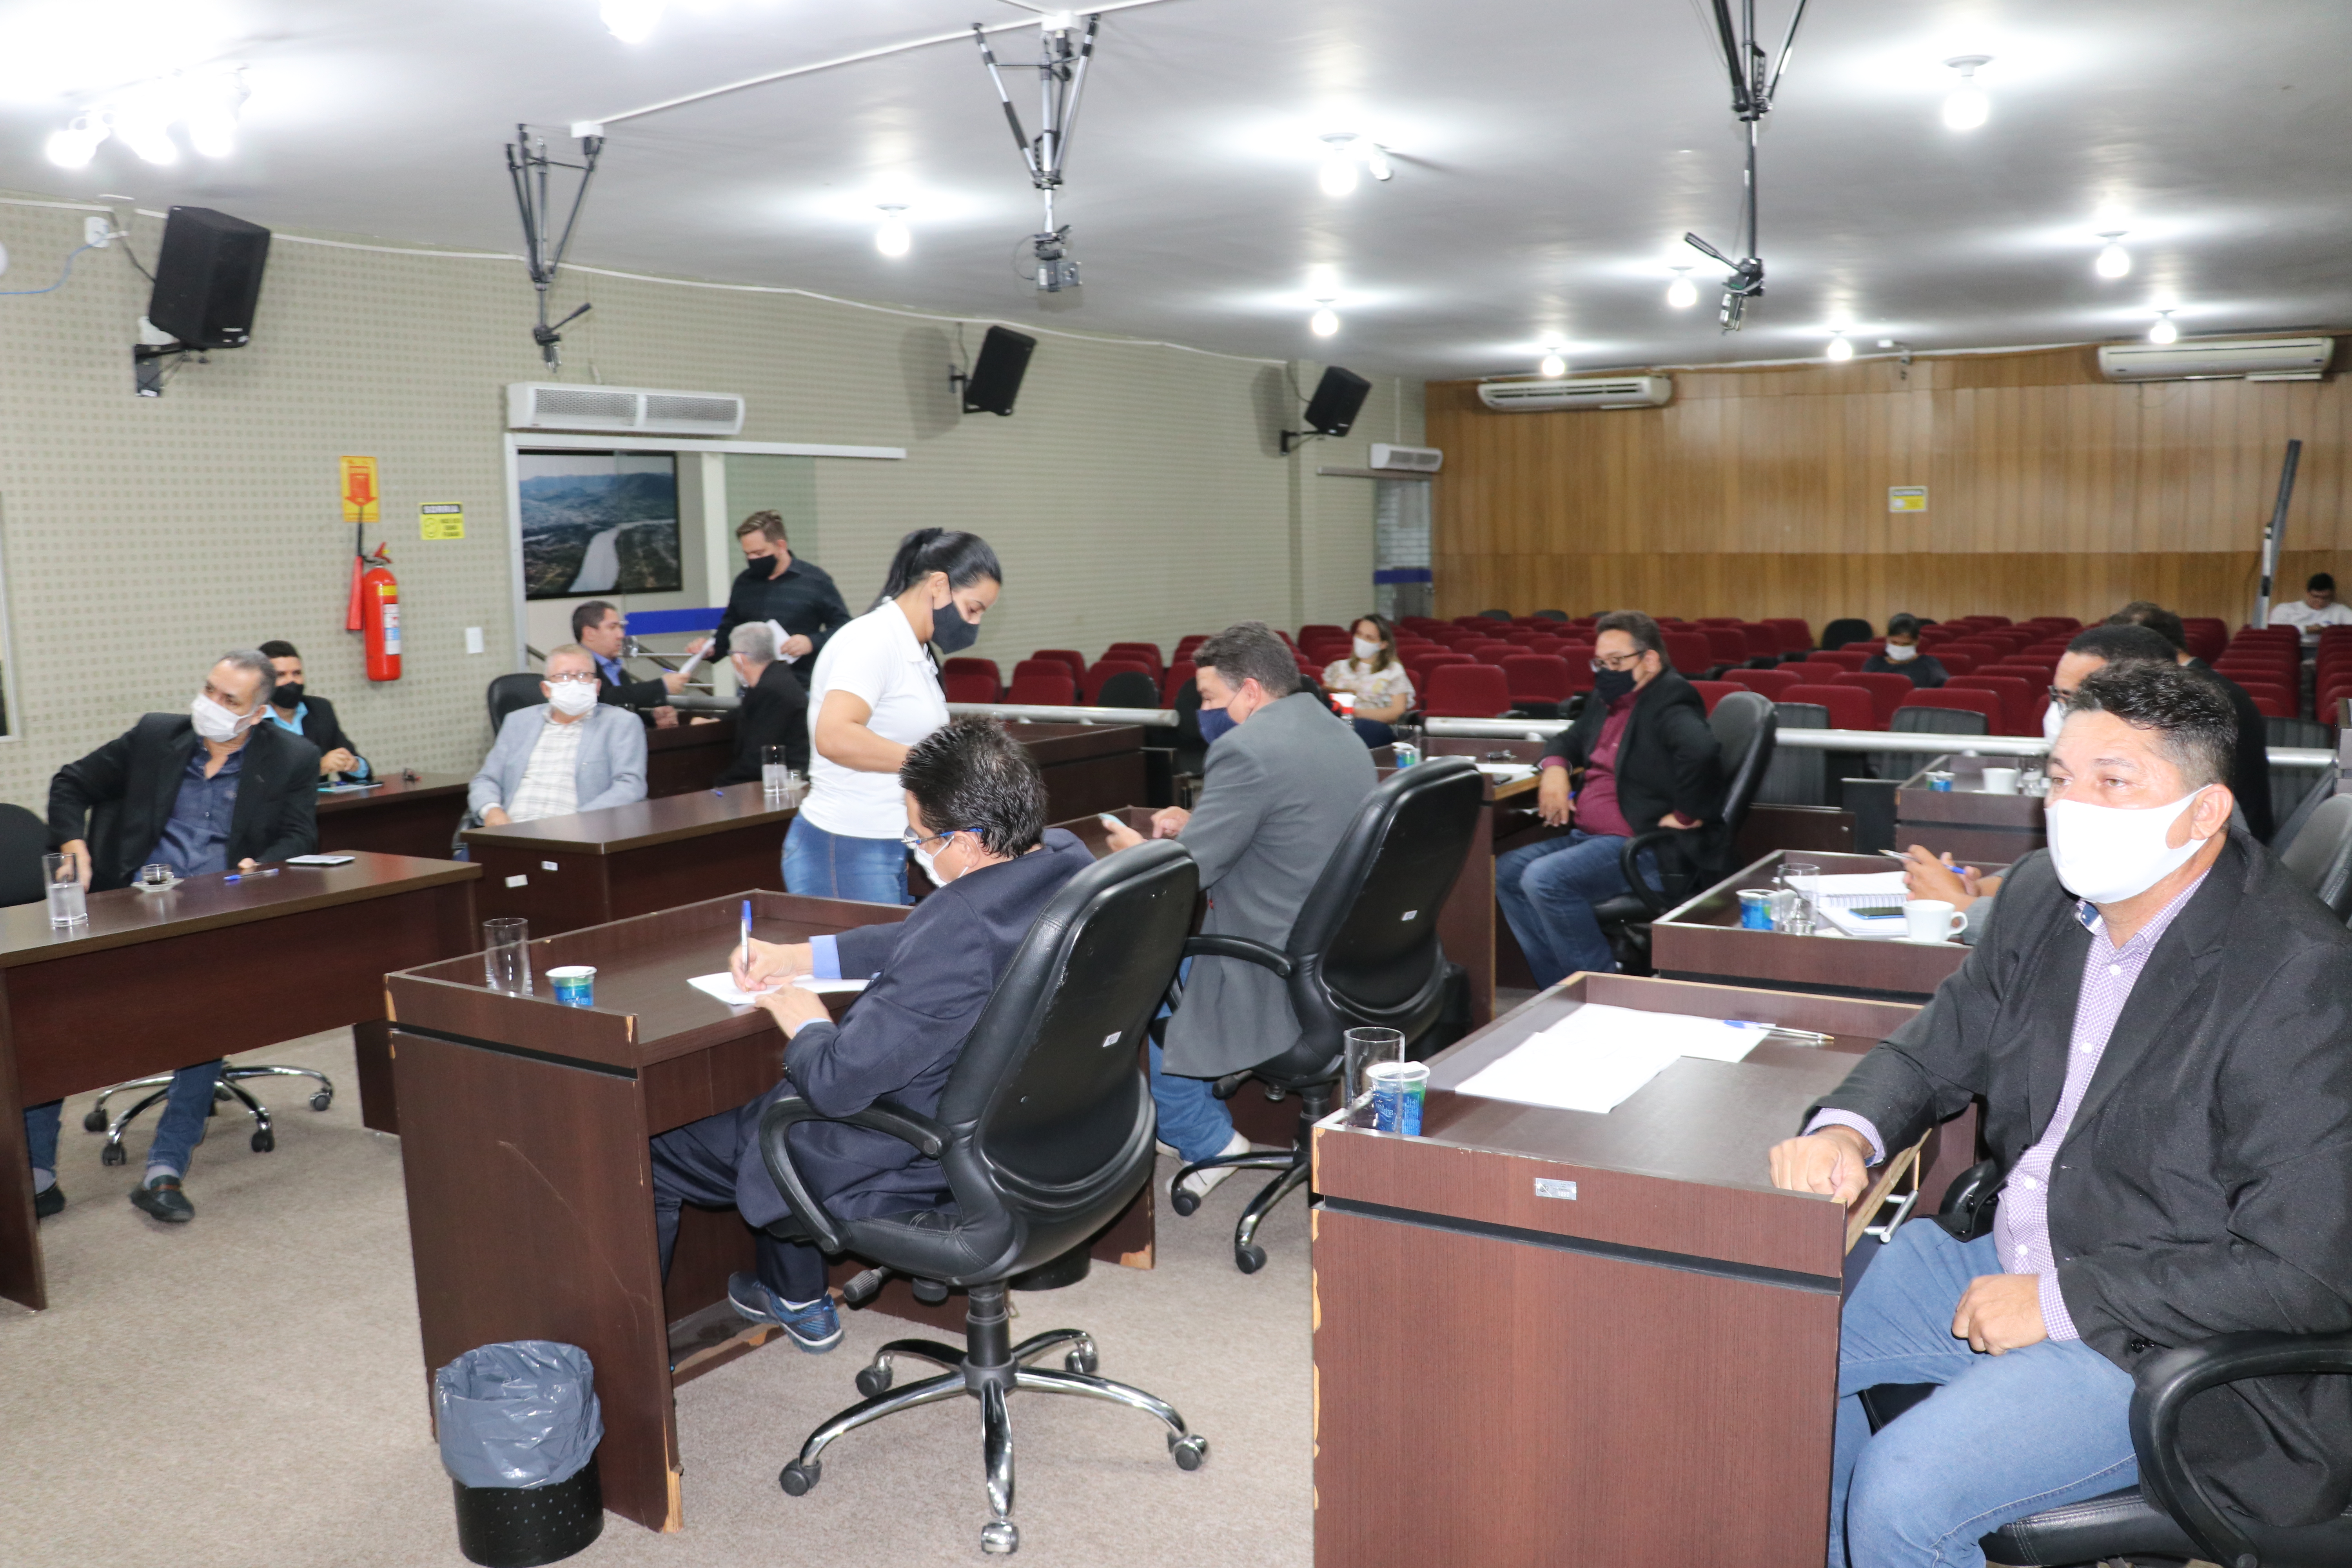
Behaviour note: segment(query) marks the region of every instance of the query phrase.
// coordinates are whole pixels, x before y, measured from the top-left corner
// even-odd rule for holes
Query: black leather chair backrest
[[[2280,858],[2282,865],[2341,920],[2352,918],[2352,795],[2337,795],[2320,802]]]
[[[1302,906],[1284,949],[1294,965],[1286,990],[1303,1033],[1298,1046],[1255,1069],[1268,1080],[1307,1082],[1325,1078],[1341,1053],[1343,1030],[1358,1026],[1395,1027],[1412,1043],[1434,1023],[1443,1005],[1446,963],[1436,931],[1440,910],[1463,869],[1484,804],[1484,779],[1467,758],[1440,756],[1392,773],[1366,798]]]
[[[1933,733],[1975,736],[1990,734],[1990,722],[1985,715],[1966,710],[1923,708],[1897,708],[1887,725],[1892,732]],[[1930,763],[1931,754],[1899,752],[1874,752],[1866,754],[1873,775],[1883,780],[1905,780]],[[2019,759],[2006,758],[1998,761],[2019,766]]]
[[[1490,608],[1479,613],[1482,617],[1507,622],[1513,618],[1510,612],[1507,609]]]
[[[47,848],[46,822],[28,809],[15,804],[0,804],[0,906],[41,903],[45,898],[41,860]]]
[[[1851,642],[1868,639],[1874,636],[1874,628],[1869,621],[1848,617],[1831,621],[1822,632],[1820,646],[1824,651],[1837,649]]]
[[[1202,736],[1198,721],[1201,700],[1196,679],[1189,678],[1179,687],[1172,704],[1177,719],[1171,771],[1178,775],[1199,775],[1204,771],[1207,743]]]
[[[1137,709],[1158,709],[1160,705],[1158,688],[1150,676],[1134,672],[1123,672],[1107,678],[1098,692],[1096,706]]]
[[[2270,845],[2274,853],[2284,856],[2319,805],[2335,795],[2338,781],[2336,770],[2332,767],[2326,770],[2302,791],[2299,799],[2290,811],[2281,814]]]
[[[1570,618],[1563,609],[1541,609],[1534,612],[1535,618],[1563,622],[1567,621]]]
[[[2291,840],[2285,826],[2301,808],[2315,784],[2324,779],[2332,786],[2338,770],[2332,763],[2318,769],[2273,765],[2269,768],[2270,800],[2274,826],[2271,847],[2282,850]],[[2333,752],[2336,741],[2326,724],[2312,720],[2270,716],[2264,719],[2267,744],[2273,748],[2305,748]]]
[[[1160,839],[1107,857],[1072,879],[1036,919],[970,1035],[941,1096],[936,1117],[950,1135],[941,1161],[969,1246],[1001,1233],[1008,1248],[1079,1224],[1098,1228],[1147,1176],[1154,1155],[1155,1114],[1139,1055],[1148,1026],[1175,975],[1200,890],[1197,866],[1178,841]],[[1084,1237],[1076,1235],[1050,1248],[1054,1256]]]
[[[487,698],[491,726],[494,732],[501,727],[506,717],[521,708],[547,701],[541,689],[541,676],[528,672],[495,676],[488,685]]]
[[[1742,691],[1724,695],[1708,721],[1717,737],[1727,780],[1722,812],[1727,853],[1758,794],[1776,750],[1778,721],[1772,702],[1759,693]]]
[[[1777,733],[1780,729],[1831,729],[1827,709],[1814,703],[1775,703],[1776,750],[1755,798],[1762,804],[1824,806],[1833,805],[1829,780],[1829,753],[1813,748],[1778,748]]]

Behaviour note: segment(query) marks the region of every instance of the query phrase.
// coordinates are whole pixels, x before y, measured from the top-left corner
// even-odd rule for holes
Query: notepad
[[[1606,1114],[1635,1093],[1678,1058],[1687,1056],[1728,1062],[1741,1061],[1770,1031],[1766,1027],[1740,1022],[1664,1014],[1587,1003],[1558,1023],[1531,1037],[1458,1086],[1460,1094]]]
[[[1901,904],[1909,898],[1903,871],[1830,875],[1793,879],[1790,885],[1806,893],[1823,919],[1844,934],[1867,937],[1902,937],[1906,928],[1902,916],[1865,917],[1853,912],[1859,908]]]
[[[690,978],[688,984],[697,989],[731,1006],[750,1005],[756,1002],[761,993],[745,992],[736,985],[730,973],[721,973]],[[866,979],[847,979],[827,980],[802,974],[793,981],[797,987],[819,994],[843,994],[862,992],[869,983]]]

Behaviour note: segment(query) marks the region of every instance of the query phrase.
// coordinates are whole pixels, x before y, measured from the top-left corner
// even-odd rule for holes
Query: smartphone
[[[1847,911],[1856,917],[1871,919],[1903,918],[1904,910],[1902,905],[1859,906]]]

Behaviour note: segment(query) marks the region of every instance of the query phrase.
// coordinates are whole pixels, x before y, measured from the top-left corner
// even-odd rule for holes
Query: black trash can
[[[589,1359],[578,1347],[552,1342],[529,1341],[483,1346],[461,1355],[435,1374],[435,1404],[442,1460],[452,1479],[460,1550],[469,1561],[485,1568],[535,1568],[575,1554],[601,1534],[604,1514],[594,1450],[604,1432]]]

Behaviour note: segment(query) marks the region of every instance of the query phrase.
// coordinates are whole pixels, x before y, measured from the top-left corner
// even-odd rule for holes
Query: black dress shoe
[[[129,1196],[133,1205],[156,1219],[168,1223],[184,1223],[193,1219],[194,1211],[191,1203],[183,1195],[181,1180],[174,1176],[161,1176],[132,1190]]]
[[[59,1186],[53,1184],[49,1188],[35,1194],[34,1209],[37,1220],[52,1216],[60,1212],[65,1205],[65,1195]]]

